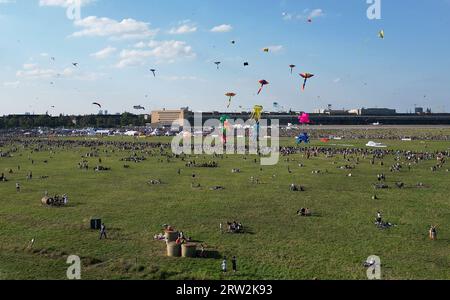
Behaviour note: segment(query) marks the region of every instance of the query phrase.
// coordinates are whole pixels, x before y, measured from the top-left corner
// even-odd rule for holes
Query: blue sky
[[[450,0],[381,0],[382,20],[368,20],[366,12],[369,6],[365,0],[230,0],[226,1],[210,0],[83,0],[80,20],[69,19],[66,13],[68,0],[0,0],[0,115],[26,112],[60,114],[75,114],[96,113],[97,108],[90,104],[98,101],[111,113],[133,111],[133,106],[141,105],[149,109],[189,107],[196,111],[237,110],[259,104],[271,111],[273,101],[288,109],[310,111],[331,104],[336,108],[379,107],[392,107],[404,112],[418,105],[432,108],[436,112],[450,111]],[[316,74],[308,83],[305,93],[300,91],[301,80],[298,74],[306,72]],[[256,95],[261,78],[271,82],[260,95]],[[236,92],[231,108],[227,109],[226,92]],[[385,30],[385,39],[378,38],[378,31]],[[291,76],[289,68],[290,63],[297,66]],[[150,72],[151,68],[157,69],[157,78]],[[216,70],[215,61],[221,61],[220,69]],[[242,66],[245,61],[249,61],[250,67]],[[270,47],[269,54],[261,50]]]

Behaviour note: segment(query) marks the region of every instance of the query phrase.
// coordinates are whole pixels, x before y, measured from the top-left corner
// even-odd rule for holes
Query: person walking
[[[106,227],[104,223],[102,223],[100,231],[100,240],[104,237],[106,240],[107,238],[107,234]]]
[[[224,258],[221,265],[222,272],[225,273],[227,272],[227,259],[225,256]]]
[[[235,274],[237,271],[237,260],[236,256],[233,256],[232,261],[232,269]]]

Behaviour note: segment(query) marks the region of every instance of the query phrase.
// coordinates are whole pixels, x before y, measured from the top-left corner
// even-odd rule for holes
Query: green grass
[[[351,177],[345,176],[350,172],[336,168],[347,163],[342,156],[327,158],[321,156],[308,160],[299,154],[290,156],[288,163],[283,156],[277,166],[263,167],[254,163],[254,157],[230,156],[218,159],[219,169],[187,169],[181,160],[159,162],[158,154],[149,155],[147,161],[138,164],[130,163],[131,169],[125,169],[119,159],[128,156],[133,152],[116,149],[115,153],[101,153],[103,165],[113,168],[111,172],[98,173],[78,169],[77,164],[89,148],[55,148],[52,155],[50,150],[32,153],[30,148],[21,148],[12,158],[0,158],[0,172],[13,168],[15,173],[7,176],[10,182],[0,183],[0,279],[65,279],[68,255],[79,255],[83,260],[82,279],[366,279],[366,272],[361,263],[371,255],[379,255],[383,263],[382,274],[384,279],[450,279],[450,228],[449,173],[444,170],[433,173],[429,169],[436,161],[425,161],[407,171],[391,174],[388,169],[394,162],[395,156],[385,157],[383,166],[372,166],[369,159],[362,159]],[[172,224],[224,256],[238,256],[239,273],[224,275],[220,272],[221,259],[177,259],[165,257],[165,243],[153,241],[153,235],[160,232],[161,224]],[[379,200],[371,200],[376,175],[381,172],[387,173],[388,185],[400,181],[410,185],[422,182],[430,187],[426,189],[391,189],[377,192]],[[449,142],[408,142],[384,141],[393,149],[424,151],[448,150]],[[70,195],[70,206],[65,208],[45,208],[39,203],[44,191]],[[237,219],[250,229],[251,233],[240,235],[220,234],[219,223]],[[101,217],[109,229],[110,240],[98,241],[98,232],[88,230],[90,217]],[[373,226],[376,210],[382,210],[386,219],[399,226],[383,232]],[[318,215],[310,218],[298,218],[295,213],[301,207],[309,207]],[[438,241],[428,241],[429,224],[439,224]],[[329,143],[362,147],[367,141],[346,140]],[[298,193],[288,191],[292,182],[306,187],[306,192]],[[146,185],[149,179],[161,179],[165,184],[158,186]],[[193,171],[202,189],[191,189]],[[33,250],[26,250],[27,245],[32,238],[37,239]],[[250,184],[250,176],[258,177],[262,183],[258,185]],[[209,191],[215,185],[225,186],[225,191]],[[213,160],[207,156],[197,156],[196,162]],[[23,185],[20,194],[15,191],[16,181]],[[231,168],[241,168],[242,174],[231,174]],[[31,170],[35,179],[27,182],[26,175]],[[98,158],[89,158],[91,168],[96,165]],[[329,171],[322,174],[311,174],[313,170]],[[282,144],[293,144],[292,140],[285,139]],[[314,141],[310,146],[324,145]],[[152,139],[156,141],[171,141],[167,139]],[[182,175],[177,175],[177,169],[182,169]],[[36,161],[32,166],[29,156]],[[304,164],[304,168],[297,167],[300,162]],[[289,165],[293,174],[287,172]]]

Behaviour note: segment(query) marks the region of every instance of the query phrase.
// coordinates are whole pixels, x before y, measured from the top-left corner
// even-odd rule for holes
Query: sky
[[[274,110],[273,103],[286,110],[307,111],[332,105],[334,109],[369,107],[389,107],[405,113],[416,106],[431,107],[434,112],[450,112],[450,0],[381,0],[381,19],[368,19],[369,0],[171,0],[82,0],[79,17],[71,8],[74,0],[0,0],[0,115],[29,113],[72,114],[93,114],[99,110],[92,102],[100,102],[109,113],[136,112],[132,106],[141,105],[147,110],[189,108],[195,111],[240,111],[262,104],[266,110]],[[313,73],[305,91],[301,91],[302,80],[298,73]],[[263,78],[270,83],[258,96],[259,82]],[[237,93],[228,109],[227,92]],[[385,31],[385,39],[378,37],[381,30]],[[288,67],[296,64],[293,75]],[[152,74],[151,69],[156,69],[156,77]],[[218,70],[215,63],[221,62]]]

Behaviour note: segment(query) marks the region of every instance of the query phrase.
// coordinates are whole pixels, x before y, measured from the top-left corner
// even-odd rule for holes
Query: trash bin
[[[178,239],[179,235],[179,232],[175,231],[166,231],[165,234],[166,241],[169,243],[170,242],[174,242]]]
[[[171,242],[167,243],[167,256],[170,257],[181,257],[181,245],[180,245],[175,242]]]
[[[182,245],[182,257],[187,258],[195,258],[196,256],[197,249],[197,245],[195,244],[191,244],[187,243]]]
[[[102,223],[101,219],[91,219],[91,223],[90,221],[91,226],[91,230],[99,230],[101,229],[101,225]]]

